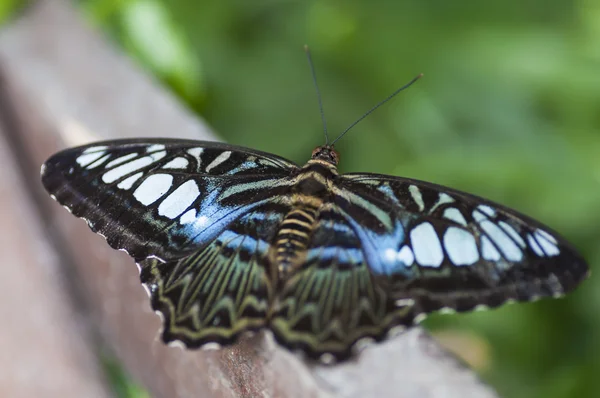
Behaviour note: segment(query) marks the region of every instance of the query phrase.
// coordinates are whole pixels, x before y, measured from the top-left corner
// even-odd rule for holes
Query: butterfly
[[[216,142],[164,139],[135,139],[101,142],[65,150],[51,157],[42,167],[41,178],[45,189],[74,215],[85,219],[92,230],[104,236],[111,247],[127,251],[141,267],[141,280],[149,290],[152,307],[164,315],[164,342],[181,341],[188,347],[199,347],[208,343],[231,344],[242,332],[269,328],[280,344],[318,359],[333,358],[339,360],[349,358],[356,343],[366,339],[381,340],[392,330],[414,323],[423,314],[442,309],[468,311],[482,305],[495,307],[508,301],[526,301],[545,296],[559,296],[573,289],[588,273],[587,265],[570,244],[549,228],[506,207],[460,191],[417,180],[370,173],[337,173],[338,155],[331,146],[318,147],[303,167],[275,155]]]
[[[317,147],[303,167],[273,154],[216,142],[172,139],[130,139],[94,143],[60,151],[42,165],[41,180],[47,192],[75,216],[85,219],[92,230],[104,236],[111,248],[125,250],[139,265],[141,282],[147,287],[153,309],[163,315],[162,339],[167,343],[179,341],[189,348],[231,344],[244,332],[268,329],[281,345],[326,363],[349,358],[368,341],[380,341],[435,311],[468,311],[484,306],[493,308],[510,301],[527,301],[546,296],[558,297],[574,289],[588,274],[588,266],[575,249],[555,232],[535,220],[493,202],[453,189],[413,179],[370,173],[338,173],[339,156],[332,143]]]

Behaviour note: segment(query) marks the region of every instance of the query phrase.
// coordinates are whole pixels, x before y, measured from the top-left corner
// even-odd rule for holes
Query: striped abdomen
[[[315,223],[318,211],[316,207],[307,205],[303,205],[289,212],[281,224],[275,240],[275,247],[276,251],[275,258],[278,268],[280,278],[285,278],[285,275],[293,270],[298,265],[303,262]]]

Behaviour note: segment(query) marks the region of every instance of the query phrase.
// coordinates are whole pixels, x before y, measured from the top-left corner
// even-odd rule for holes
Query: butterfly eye
[[[339,153],[332,148],[331,149],[331,154],[334,161],[336,165],[339,164],[340,157]]]
[[[322,151],[323,147],[319,146],[320,147],[317,147],[312,151],[311,158],[314,159],[318,158],[320,155]]]
[[[311,158],[316,159],[322,160],[330,163],[336,166],[339,162],[339,154],[334,150],[332,146],[327,145],[317,147],[313,150]]]

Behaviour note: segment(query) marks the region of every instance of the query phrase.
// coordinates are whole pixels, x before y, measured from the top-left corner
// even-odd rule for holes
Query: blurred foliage
[[[112,387],[112,391],[115,398],[149,398],[150,396],[147,392],[132,382],[121,366],[121,364],[108,352],[104,351],[100,351],[99,356],[108,382]]]
[[[22,0],[2,0],[0,3],[0,24],[4,23],[12,14],[12,13],[16,11],[18,7],[22,5],[25,2]]]
[[[324,142],[317,104],[302,45],[310,44],[332,136],[349,125],[373,105],[420,72],[426,77],[355,127],[339,144],[343,171],[367,171],[407,176],[452,186],[501,202],[543,221],[573,241],[594,269],[600,265],[600,0],[511,0],[490,3],[472,0],[342,1],[271,0],[255,2],[239,0],[210,1],[184,0],[80,0],[80,5],[90,21],[106,32],[145,68],[171,88],[189,107],[199,113],[226,141],[276,153],[303,163],[313,147]],[[432,317],[426,324],[433,329],[461,335],[441,340],[459,342],[465,357],[486,355],[479,373],[505,397],[596,397],[600,391],[600,281],[593,277],[567,298],[504,307],[498,310],[462,315]],[[176,131],[164,133],[176,138]]]

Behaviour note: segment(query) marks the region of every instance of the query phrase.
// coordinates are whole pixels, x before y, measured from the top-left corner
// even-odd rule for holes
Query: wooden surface
[[[275,344],[269,332],[246,338],[232,347],[213,351],[188,351],[163,345],[158,339],[160,320],[152,311],[133,262],[125,253],[112,251],[100,236],[91,233],[83,221],[75,219],[45,194],[39,181],[39,167],[50,154],[64,147],[99,139],[141,136],[216,139],[207,127],[96,32],[89,29],[66,0],[40,1],[0,33],[0,217],[0,232],[4,274],[0,281],[0,316],[5,324],[0,341],[0,396],[23,397],[110,397],[96,354],[102,345],[111,350],[135,379],[157,397],[368,397],[495,397],[495,393],[479,381],[476,375],[439,347],[425,331],[416,327],[385,343],[369,347],[355,360],[332,367],[310,365]]]
[[[109,397],[95,358],[94,345],[86,328],[86,323],[75,308],[61,274],[60,256],[46,237],[46,231],[35,204],[22,180],[17,161],[6,138],[8,131],[0,125],[0,236],[0,249],[3,254],[2,275],[0,279],[2,331],[0,341],[0,397],[24,398],[62,395],[68,391],[69,396],[92,397]]]

